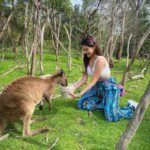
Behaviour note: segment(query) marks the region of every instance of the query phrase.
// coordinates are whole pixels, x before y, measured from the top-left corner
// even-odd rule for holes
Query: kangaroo
[[[47,132],[49,128],[44,128],[36,130],[31,132],[30,129],[30,121],[35,109],[36,105],[40,103],[43,97],[44,97],[49,104],[49,107],[51,107],[51,97],[55,90],[55,87],[59,84],[63,86],[67,86],[67,79],[65,75],[63,70],[60,70],[60,71],[51,77],[44,79],[43,79],[36,77],[28,76],[22,77],[14,81],[4,89],[0,95],[0,135],[2,135],[4,130],[6,129],[7,125],[9,122],[13,122],[18,120],[22,120],[23,122],[23,127],[22,136],[25,137],[34,135]]]

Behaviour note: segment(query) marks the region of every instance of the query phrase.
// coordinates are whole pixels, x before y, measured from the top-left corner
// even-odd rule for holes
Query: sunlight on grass
[[[20,138],[22,130],[22,125],[19,123],[15,123],[15,126],[18,130],[14,132],[10,132],[10,136],[7,140],[0,142],[0,149],[5,150],[11,149],[11,150],[15,149],[36,150],[40,148],[42,150],[47,149],[51,144],[58,136],[59,140],[58,143],[54,148],[54,150],[80,150],[82,146],[82,148],[88,150],[113,150],[120,136],[125,129],[128,122],[128,120],[123,120],[113,123],[106,121],[104,117],[103,112],[94,112],[94,114],[90,119],[86,111],[77,110],[76,106],[77,100],[70,100],[62,98],[56,98],[53,102],[52,112],[49,112],[47,104],[44,105],[44,110],[40,111],[37,107],[33,117],[44,117],[48,118],[44,121],[33,124],[31,126],[32,129],[36,129],[44,126],[49,127],[50,130],[51,131],[44,135],[39,135],[32,137],[24,139]],[[128,149],[131,150],[149,150],[150,144],[150,109],[148,109],[143,120],[141,125],[131,143]],[[64,69],[68,77],[69,82],[73,82],[79,79],[82,73],[77,67],[73,66],[71,73],[67,68],[67,56],[60,57],[59,63],[55,62],[55,58],[50,54],[46,54],[43,61],[45,74],[51,74],[55,73],[56,65]],[[132,99],[138,102],[140,98],[144,92],[148,82],[150,78],[150,74],[149,72],[143,80],[129,81],[127,84],[126,89],[127,91],[125,96],[121,98],[120,103],[121,106],[125,106],[128,99]],[[26,71],[23,69],[19,69],[1,78],[0,79],[0,86],[2,87],[8,84],[13,80],[17,78],[26,74]],[[0,62],[0,74],[5,73],[13,67],[17,65],[17,62],[13,61],[11,55],[8,55],[5,61]],[[119,82],[121,79],[124,68],[125,58],[121,61],[116,63],[114,69],[112,69],[112,73],[116,78]],[[82,59],[74,58],[73,62],[81,66],[82,68]],[[137,61],[133,70],[140,73],[141,70]],[[37,65],[37,75],[40,75],[39,67]],[[48,142],[44,141],[46,136],[48,136]],[[131,85],[136,87],[130,90]],[[24,60],[20,58],[19,60],[22,60],[24,63]],[[82,120],[82,123],[79,121]]]

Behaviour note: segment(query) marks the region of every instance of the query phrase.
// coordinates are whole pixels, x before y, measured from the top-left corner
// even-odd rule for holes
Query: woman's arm
[[[97,61],[95,68],[95,72],[94,70],[92,81],[84,88],[86,89],[83,89],[79,95],[80,96],[81,96],[96,84],[96,83],[99,79],[101,73],[106,63],[106,62],[105,58],[101,57],[101,59]]]
[[[78,89],[79,88],[86,83],[87,83],[88,77],[87,73],[83,73],[83,75],[81,79],[75,83],[74,84],[75,89]]]

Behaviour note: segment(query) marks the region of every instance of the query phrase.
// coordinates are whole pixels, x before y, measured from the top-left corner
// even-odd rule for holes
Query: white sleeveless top
[[[106,64],[101,74],[100,73],[100,78],[105,78],[110,76],[110,70],[109,65],[107,62]],[[87,74],[91,76],[93,76],[94,70],[95,72],[95,67],[97,62],[100,58],[98,57],[95,61],[92,69],[88,64],[87,70]]]

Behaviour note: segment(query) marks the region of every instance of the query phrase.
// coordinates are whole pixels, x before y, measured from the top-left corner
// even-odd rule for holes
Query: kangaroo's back
[[[42,98],[42,94],[44,82],[44,80],[39,78],[29,76],[25,76],[14,81],[4,89],[0,96],[0,111],[8,120],[13,121],[18,120],[18,119],[23,117],[26,112],[30,112],[36,104],[38,100],[39,100]]]

